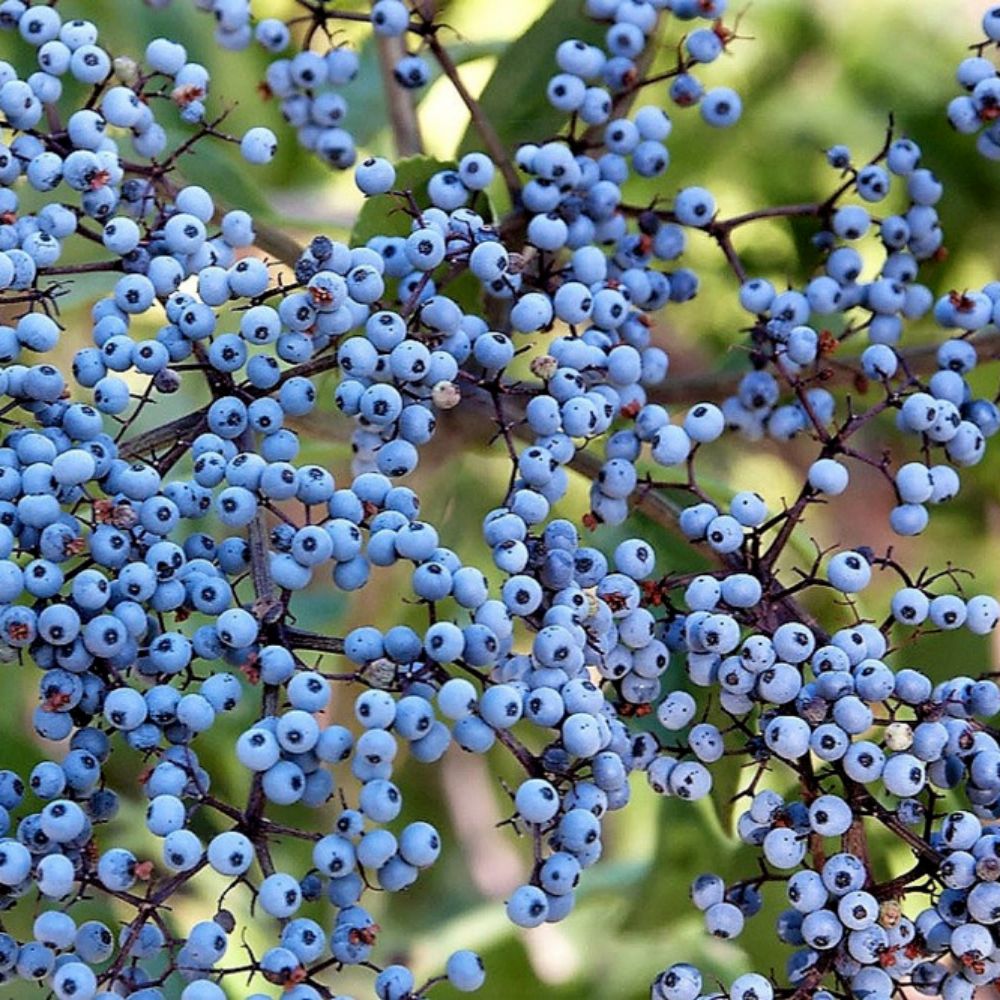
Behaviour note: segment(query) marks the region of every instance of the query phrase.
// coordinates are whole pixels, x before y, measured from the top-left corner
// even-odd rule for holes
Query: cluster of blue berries
[[[357,161],[355,138],[346,126],[349,104],[342,91],[355,80],[361,66],[357,50],[335,41],[338,20],[369,21],[375,36],[402,40],[411,32],[418,40],[427,30],[429,24],[401,0],[374,0],[367,15],[353,11],[345,12],[296,0],[296,15],[283,19],[271,16],[256,18],[251,11],[251,0],[213,0],[196,4],[215,18],[214,39],[219,46],[230,51],[242,51],[255,44],[273,57],[259,86],[265,97],[278,99],[282,116],[295,131],[299,144],[333,168],[347,169]],[[404,54],[395,59],[391,72],[397,85],[412,91],[426,86],[432,76],[427,60],[419,53],[404,50]],[[273,136],[266,128],[253,129],[256,138],[244,142],[244,151],[252,162],[266,162],[273,154]],[[155,6],[166,7],[171,0],[149,0]]]
[[[997,432],[998,409],[992,400],[976,396],[966,377],[978,364],[973,336],[996,320],[996,289],[992,283],[980,291],[951,292],[935,301],[929,288],[917,281],[921,261],[935,256],[944,239],[934,205],[942,189],[929,171],[919,167],[920,149],[911,139],[888,143],[883,155],[887,170],[875,162],[856,170],[845,147],[836,147],[827,152],[830,163],[851,177],[836,193],[839,198],[805,207],[828,221],[830,228],[816,234],[825,256],[825,272],[802,288],[779,293],[767,278],[745,278],[740,289],[740,304],[756,317],[750,340],[756,367],[741,378],[735,392],[720,404],[727,427],[754,441],[767,435],[782,442],[808,432],[826,446],[809,473],[809,486],[819,494],[836,497],[847,488],[851,474],[836,455],[836,443],[853,418],[838,419],[836,395],[814,382],[832,373],[830,363],[842,343],[862,331],[871,343],[858,358],[857,378],[880,385],[890,406],[898,411],[897,428],[920,438],[922,462],[904,463],[890,479],[898,502],[890,517],[893,530],[901,535],[918,535],[928,524],[927,503],[943,503],[956,495],[960,485],[958,469],[977,464],[984,456],[987,439]],[[864,260],[852,243],[871,231],[871,219],[863,206],[838,204],[840,196],[852,189],[871,202],[888,196],[893,176],[905,179],[909,206],[905,212],[881,219],[877,231],[886,259],[870,281],[863,280]],[[937,355],[939,370],[924,382],[902,363],[896,349],[906,322],[931,314],[942,328],[958,331],[954,339],[941,343]],[[945,463],[929,463],[934,450],[942,451]]]
[[[615,0],[587,0],[584,11],[594,20],[612,23],[606,32],[603,49],[574,39],[563,42],[557,49],[556,58],[560,72],[549,81],[547,92],[550,103],[558,110],[574,115],[587,126],[603,126],[608,122],[615,97],[646,83],[642,77],[641,61],[651,42],[661,17],[670,16],[684,22],[700,20],[711,22],[711,26],[698,28],[685,34],[676,66],[658,78],[669,81],[669,99],[680,108],[699,106],[703,120],[713,127],[726,127],[738,121],[743,107],[737,93],[727,86],[707,90],[692,72],[698,66],[710,64],[720,57],[737,34],[721,22],[728,6],[727,0],[660,0],[638,3]],[[635,170],[643,176],[656,176],[666,167],[667,155],[662,146],[633,151]],[[621,152],[613,147],[628,142],[621,123],[611,129],[616,141],[608,146],[610,152]],[[646,141],[657,145],[666,135],[642,136]]]
[[[976,148],[981,155],[993,161],[1000,160],[1000,77],[994,62],[984,56],[987,51],[996,48],[1000,40],[1000,8],[991,5],[984,13],[982,19],[983,40],[970,47],[977,53],[962,60],[956,71],[956,82],[963,92],[948,104],[947,117],[950,124],[958,133],[976,135]]]

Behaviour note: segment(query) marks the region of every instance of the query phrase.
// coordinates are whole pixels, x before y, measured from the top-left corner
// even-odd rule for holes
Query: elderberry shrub
[[[735,214],[707,188],[692,184],[645,207],[628,204],[625,182],[667,172],[674,114],[690,130],[734,126],[743,114],[740,95],[701,78],[739,36],[723,0],[588,0],[580,16],[602,24],[601,45],[566,37],[557,47],[546,99],[567,122],[558,135],[508,151],[460,81],[428,5],[381,0],[354,12],[301,2],[287,20],[253,18],[247,0],[200,0],[226,50],[257,43],[274,56],[265,80],[290,127],[280,136],[259,124],[233,137],[210,112],[209,72],[171,38],[150,38],[141,60],[105,51],[95,22],[63,19],[58,6],[2,0],[0,26],[12,62],[0,62],[0,395],[0,653],[9,685],[17,665],[38,672],[33,727],[47,755],[26,772],[0,770],[0,909],[15,918],[0,931],[0,983],[32,982],[61,1000],[215,1000],[230,995],[339,1000],[346,967],[370,970],[369,991],[382,1000],[419,1000],[444,981],[461,993],[480,989],[488,973],[476,952],[457,949],[427,981],[381,947],[371,896],[410,890],[452,845],[406,801],[396,768],[405,759],[432,766],[448,753],[507,752],[522,775],[510,791],[510,824],[532,842],[534,862],[504,900],[507,918],[522,929],[564,920],[601,853],[606,814],[626,808],[641,775],[654,793],[692,802],[710,795],[716,766],[736,756],[746,767],[735,824],[740,841],[759,850],[759,871],[731,884],[711,872],[695,877],[690,896],[711,935],[731,940],[760,912],[768,883],[785,886],[776,935],[793,949],[783,973],[745,972],[720,994],[692,964],[672,964],[651,985],[652,1000],[889,997],[900,987],[960,1000],[1000,977],[1000,745],[990,721],[1000,710],[995,680],[955,674],[938,683],[897,655],[892,636],[964,629],[979,637],[996,629],[1000,607],[991,595],[965,592],[952,568],[914,571],[850,534],[802,567],[788,546],[800,523],[869,467],[892,500],[891,532],[920,535],[1000,427],[1000,412],[979,377],[1000,321],[1000,284],[936,293],[920,278],[943,249],[939,183],[915,140],[895,133],[864,163],[838,144],[827,151],[832,191],[824,200]],[[382,232],[354,247],[320,234],[276,263],[254,248],[280,244],[224,192],[183,182],[183,157],[210,142],[234,142],[251,166],[269,162],[290,133],[332,167],[354,167],[358,189],[407,218],[407,233]],[[370,22],[375,36],[404,41],[387,74],[405,91],[427,84],[433,63],[460,89],[487,148],[427,177],[426,191],[400,187],[389,159],[358,155],[343,121],[359,57],[335,38],[341,20]],[[684,258],[694,233],[718,245],[749,323],[747,368],[671,415],[667,353],[654,336],[654,316],[696,296],[700,279]],[[471,435],[499,441],[511,466],[504,490],[478,498],[489,565],[466,562],[405,482],[451,409]],[[698,474],[706,446],[728,436],[806,441],[814,454],[797,495],[775,511],[747,482],[711,488]],[[801,287],[747,271],[732,233],[773,215],[811,221],[817,268]],[[995,158],[996,73],[983,55],[1000,36],[1000,9],[987,11],[980,54],[962,63],[950,120]],[[359,592],[358,616],[399,603],[397,624],[319,635],[295,623],[307,587],[329,596]],[[682,574],[628,524],[634,508],[677,529],[711,568]],[[300,460],[301,433],[338,412],[351,420],[352,462]],[[58,321],[65,280],[94,281],[86,347]],[[145,834],[117,824],[122,775],[141,770]],[[879,825],[899,840],[898,872],[873,871],[866,838]],[[856,603],[877,574],[896,574],[901,584],[874,622]],[[904,330],[920,320],[944,330],[931,351],[903,346]],[[657,75],[646,57],[677,27],[676,65]],[[833,390],[838,371],[878,396],[863,408]],[[267,950],[232,959],[251,919],[267,933]],[[250,721],[221,753],[205,751],[231,713]],[[171,399],[194,383],[209,400],[186,412]],[[88,915],[95,895],[123,917],[120,927]],[[497,219],[484,192],[503,183],[511,208]],[[583,514],[569,487],[580,472],[591,482]],[[205,880],[227,886],[214,910],[202,904]],[[830,358],[847,339],[868,341],[858,355]],[[789,778],[794,795],[761,782],[765,772]],[[414,628],[403,604],[423,606],[428,624]],[[409,583],[387,597],[383,567]],[[611,545],[589,531],[626,524]],[[232,767],[241,770],[247,793],[234,797]],[[155,401],[160,422],[136,429]],[[452,292],[465,274],[475,295]]]

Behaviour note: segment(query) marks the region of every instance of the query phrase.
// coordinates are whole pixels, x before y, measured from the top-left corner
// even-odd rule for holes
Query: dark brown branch
[[[472,95],[462,80],[455,64],[445,47],[441,43],[433,30],[427,34],[427,44],[444,74],[450,81],[469,112],[473,124],[484,144],[488,153],[502,174],[513,205],[517,207],[520,203],[521,183],[507,150],[492,124],[479,103]]]

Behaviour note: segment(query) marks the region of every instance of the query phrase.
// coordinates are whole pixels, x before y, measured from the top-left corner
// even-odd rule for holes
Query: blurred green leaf
[[[241,208],[263,221],[274,220],[275,214],[262,192],[262,188],[254,184],[244,165],[238,162],[218,143],[200,143],[194,151],[179,161],[179,170],[187,183],[201,185],[225,198],[227,204]]]
[[[449,284],[442,292],[454,300],[464,311],[469,312],[480,309],[483,297],[482,285],[470,272],[466,271]]]
[[[711,807],[704,802],[692,803],[673,797],[663,797],[659,804],[655,846],[641,890],[636,892],[622,923],[623,930],[634,931],[671,923],[670,914],[678,914],[687,898],[687,890],[691,880],[703,871],[718,871],[722,860],[731,855],[731,848],[710,813]]]
[[[538,141],[555,134],[568,117],[552,107],[547,98],[548,80],[558,71],[554,58],[556,47],[566,39],[576,39],[595,44],[603,39],[607,27],[580,16],[579,4],[570,0],[557,0],[501,56],[478,102],[506,147],[513,148],[527,140]],[[470,124],[460,144],[461,154],[481,148],[482,143],[476,130]]]

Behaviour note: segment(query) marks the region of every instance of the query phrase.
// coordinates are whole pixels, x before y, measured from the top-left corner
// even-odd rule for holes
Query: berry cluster
[[[424,3],[408,5],[401,0],[375,0],[366,12],[337,10],[303,0],[294,0],[298,11],[288,19],[252,17],[251,0],[198,0],[197,6],[215,17],[215,41],[225,49],[240,51],[255,43],[273,57],[262,83],[263,94],[279,99],[282,116],[295,130],[299,143],[333,168],[346,169],[356,164],[356,142],[347,125],[349,88],[360,68],[357,52],[338,40],[339,24],[370,23],[374,36],[393,43],[390,67],[392,80],[403,92],[424,89],[433,77],[430,58],[437,59],[444,74],[454,77],[454,69],[437,36],[440,28]],[[586,15],[609,25],[602,48],[569,38],[558,47],[556,59],[560,72],[551,78],[546,94],[553,107],[592,128],[608,124],[617,101],[640,86],[670,79],[670,100],[680,108],[699,106],[703,120],[713,127],[727,127],[738,121],[743,107],[738,94],[729,87],[704,88],[694,71],[715,61],[739,35],[721,22],[728,0],[705,0],[620,3],[615,0],[587,0]],[[611,122],[608,154],[629,154],[640,176],[661,175],[670,158],[661,143],[670,126],[648,120],[650,135],[637,136],[629,123]],[[705,20],[712,25],[687,33],[675,67],[657,76],[642,79],[642,65],[663,11],[682,21]],[[155,6],[167,6],[172,0],[148,0]]]
[[[1000,8],[992,5],[982,16],[983,40],[971,47],[976,54],[962,60],[956,71],[956,82],[964,92],[949,103],[947,110],[948,121],[957,132],[976,136],[976,148],[981,155],[991,160],[1000,160],[1000,126],[997,121],[1000,110],[1000,76],[993,62],[984,56],[985,52],[996,47],[1000,40]]]
[[[456,950],[431,980],[401,963],[385,964],[370,895],[417,885],[448,844],[446,834],[406,811],[398,761],[433,764],[452,750],[508,753],[523,774],[510,790],[509,823],[532,843],[532,862],[505,909],[513,925],[531,928],[568,917],[583,871],[600,860],[606,814],[628,806],[637,774],[658,794],[697,801],[713,791],[713,766],[738,756],[751,772],[738,838],[760,851],[760,874],[727,886],[718,875],[699,876],[690,893],[710,933],[733,939],[762,908],[766,885],[783,882],[790,907],[779,919],[778,937],[794,948],[784,979],[749,972],[732,983],[730,1000],[779,996],[890,998],[900,984],[962,1000],[997,977],[999,737],[988,725],[1000,710],[994,679],[954,676],[938,683],[900,660],[894,637],[965,628],[978,637],[993,631],[1000,603],[964,593],[954,570],[913,572],[861,538],[798,566],[788,544],[803,520],[850,486],[852,466],[874,469],[892,495],[891,529],[914,536],[928,526],[927,506],[952,499],[1000,426],[1000,411],[974,388],[1000,315],[1000,283],[938,297],[918,278],[940,253],[942,185],[922,162],[920,146],[890,131],[882,150],[858,165],[843,146],[827,152],[838,185],[822,200],[726,216],[704,186],[689,185],[651,204],[630,204],[630,180],[660,178],[674,124],[658,102],[632,109],[633,98],[660,86],[677,107],[700,106],[702,125],[735,125],[742,101],[729,87],[704,90],[694,68],[714,61],[738,35],[719,0],[588,0],[586,12],[607,24],[604,48],[568,38],[546,92],[564,130],[508,152],[455,75],[440,29],[424,6],[379,0],[362,14],[303,2],[305,21],[252,20],[247,0],[213,0],[217,42],[239,50],[254,39],[276,55],[308,24],[298,53],[267,72],[300,143],[340,168],[355,164],[340,88],[358,66],[347,46],[312,47],[337,19],[370,21],[377,36],[421,41],[393,66],[404,88],[423,85],[432,59],[454,80],[488,148],[432,173],[420,190],[380,156],[356,164],[357,186],[382,200],[406,232],[379,232],[363,246],[319,236],[270,262],[256,248],[280,243],[222,195],[182,182],[184,157],[206,141],[234,142],[250,164],[267,163],[278,139],[261,126],[236,139],[207,118],[208,72],[169,39],[153,39],[141,60],[110,58],[90,21],[63,21],[56,6],[0,2],[0,24],[41,67],[23,80],[12,64],[0,63],[0,660],[38,669],[37,736],[61,746],[26,775],[0,771],[0,910],[24,911],[42,899],[29,933],[0,932],[0,980],[42,983],[58,1000],[217,1000],[237,975],[288,1000],[330,1000],[351,966],[371,971],[378,1000],[423,1000],[439,981],[473,992],[486,971],[473,952]],[[716,243],[751,319],[736,380],[699,387],[681,409],[667,410],[668,356],[655,337],[655,314],[695,298],[697,271],[685,264],[688,238]],[[497,442],[510,467],[500,495],[482,499],[488,565],[463,560],[402,481],[456,410],[468,435]],[[703,481],[704,455],[734,431],[752,441],[801,437],[814,449],[800,492],[777,513],[752,489],[727,494]],[[360,625],[342,636],[318,634],[295,624],[306,588],[375,594],[391,565],[410,581],[396,596],[426,613],[426,624]],[[817,271],[800,289],[749,276],[733,235],[763,218],[813,221]],[[121,806],[108,767],[114,754],[140,761],[151,857],[105,832]],[[654,545],[623,526],[636,508],[704,552],[710,569],[686,575],[663,566]],[[96,275],[87,344],[76,351],[69,373],[54,361],[72,336],[59,322],[59,300],[75,275]],[[337,413],[353,419],[352,467],[299,457],[311,420]],[[251,723],[237,726],[231,746],[247,794],[239,801],[220,793],[204,750],[251,701]],[[222,903],[248,892],[256,917],[268,919],[271,945],[245,963],[221,964],[245,920]],[[866,837],[881,825],[915,856],[913,868],[885,879],[871,869]],[[182,927],[169,902],[198,879],[227,885],[214,914]],[[695,1000],[702,975],[690,965],[671,965],[651,987],[655,1000]],[[665,73],[648,73],[663,23],[700,20]],[[900,578],[883,622],[865,619],[856,599],[878,573]],[[117,935],[105,921],[75,919],[74,908],[99,893],[129,915]],[[945,332],[931,354],[904,347],[904,331],[931,316]],[[177,106],[191,135],[173,148],[152,109]],[[905,446],[872,453],[860,432],[895,426]],[[933,886],[932,906],[904,913],[906,895],[925,878]],[[495,219],[485,191],[502,178],[512,208]],[[838,380],[876,393],[867,407],[837,391]],[[585,512],[570,491],[575,474],[589,479]],[[963,795],[968,811],[936,808],[946,792]],[[353,713],[339,723],[328,715],[337,700]],[[173,415],[144,430],[152,406]],[[856,357],[833,356],[864,336]]]
[[[392,63],[392,76],[399,87],[410,91],[425,87],[432,76],[427,61],[418,51],[408,52],[404,43],[409,33],[419,42],[431,29],[434,23],[400,0],[375,0],[368,11],[340,11],[303,0],[295,0],[296,14],[284,20],[276,17],[254,18],[250,0],[197,0],[197,7],[212,15],[215,22],[214,39],[219,46],[230,51],[242,51],[255,44],[273,57],[260,88],[265,97],[278,99],[283,119],[295,129],[298,142],[332,168],[345,169],[354,165],[357,158],[355,139],[344,123],[350,106],[343,92],[359,74],[359,56],[354,49],[337,41],[338,22],[369,22],[376,37],[400,41],[401,53]],[[252,162],[265,162],[273,153],[273,141],[267,129],[255,129],[256,136],[244,150]],[[147,0],[155,7],[167,7],[172,0]]]

